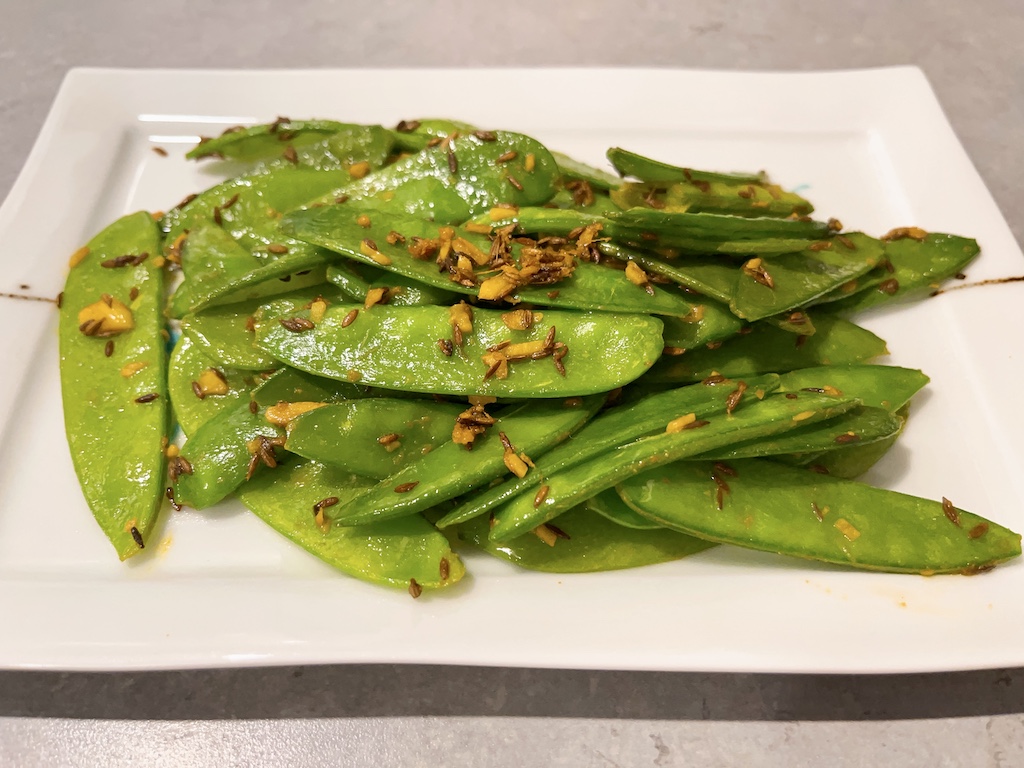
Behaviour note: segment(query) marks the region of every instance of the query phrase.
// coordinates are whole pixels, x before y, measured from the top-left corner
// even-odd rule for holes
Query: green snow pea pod
[[[863,445],[853,444],[818,454],[805,454],[796,461],[783,460],[788,464],[805,467],[837,478],[854,479],[865,473],[886,454],[899,437],[899,432],[888,438]],[[902,421],[904,427],[908,417],[909,408],[903,407],[893,415]]]
[[[910,573],[972,573],[1020,555],[1020,535],[979,516],[931,501],[755,459],[730,463],[734,474],[726,478],[729,489],[718,509],[711,464],[686,462],[645,472],[623,482],[617,489],[624,500],[637,511],[665,526],[709,540],[793,556],[873,570]]]
[[[239,489],[238,496],[245,506],[271,527],[332,567],[362,580],[391,587],[414,589],[412,582],[425,589],[448,587],[464,577],[465,569],[458,555],[452,552],[447,538],[419,515],[362,526],[342,526],[325,523],[326,530],[319,525],[314,514],[315,506],[333,498],[346,498],[366,487],[368,481],[357,476],[306,460],[288,462],[254,478]],[[332,507],[322,507],[328,522]]]
[[[582,162],[560,152],[552,151],[551,153],[557,164],[563,180],[574,181],[586,181],[594,190],[607,191],[619,188],[623,183],[620,178],[604,170]]]
[[[287,145],[296,148],[317,142],[328,136],[351,126],[331,120],[296,120],[280,119],[271,123],[245,127],[237,126],[227,129],[219,136],[202,140],[185,155],[189,159],[199,159],[209,157],[218,157],[249,162],[278,158]]]
[[[749,400],[730,414],[703,419],[704,414],[694,414],[699,428],[683,429],[641,439],[618,447],[609,453],[556,473],[546,475],[540,491],[532,497],[528,494],[518,496],[496,509],[489,537],[499,543],[506,542],[552,519],[570,508],[644,470],[714,450],[737,442],[776,435],[797,427],[834,417],[856,406],[857,400],[850,398],[839,398],[802,392],[796,399],[770,395],[761,401]]]
[[[527,330],[508,330],[498,310],[473,309],[472,331],[464,334],[462,349],[448,341],[453,338],[452,313],[448,307],[393,307],[378,304],[367,311],[360,305],[335,304],[328,308],[321,322],[310,323],[308,310],[275,319],[265,315],[256,327],[256,344],[282,362],[317,375],[391,389],[451,395],[492,395],[498,397],[564,397],[607,391],[637,378],[652,365],[662,351],[661,321],[653,317],[557,311],[544,311],[543,322]],[[518,355],[510,363],[502,361],[507,354]],[[554,356],[568,349],[564,362]],[[513,346],[489,352],[509,341]],[[547,356],[531,360],[533,354]]]
[[[164,273],[153,261],[161,246],[160,229],[147,211],[124,216],[106,228],[75,254],[62,296],[59,326],[60,370],[65,427],[72,459],[85,499],[99,525],[122,560],[139,553],[153,528],[163,497],[164,459],[162,451],[169,424],[166,372],[167,368],[162,312]]]
[[[735,337],[716,349],[698,348],[678,357],[663,357],[644,378],[646,382],[690,382],[703,380],[715,372],[730,377],[749,376],[770,371],[784,371],[821,365],[860,363],[888,353],[884,341],[869,331],[840,318],[819,313],[812,318],[817,332],[810,336],[796,335],[762,322],[752,326],[749,333]]]
[[[369,398],[319,407],[300,415],[289,425],[286,449],[301,456],[376,480],[385,478],[451,440],[454,424],[463,407],[453,404],[383,398]]]
[[[920,241],[910,236],[889,241],[885,245],[885,254],[893,268],[893,272],[882,281],[832,304],[835,311],[846,313],[860,311],[892,300],[905,299],[920,295],[934,289],[935,284],[958,273],[977,256],[980,250],[975,240],[948,234],[929,233]]]
[[[331,265],[327,271],[327,280],[338,287],[351,301],[364,301],[370,289],[383,288],[388,290],[388,303],[393,306],[448,305],[456,303],[460,295],[446,288],[441,288],[401,274],[397,272],[391,272],[351,260],[346,260],[340,263]]]
[[[807,389],[819,390],[825,387],[831,387],[848,396],[856,397],[864,406],[884,409],[890,413],[894,413],[908,403],[915,393],[929,383],[929,377],[919,370],[895,366],[863,364],[847,364],[843,365],[831,365],[793,370],[781,375],[779,388],[781,392],[795,392]]]
[[[377,266],[439,289],[476,296],[480,289],[478,285],[464,285],[453,281],[447,272],[440,271],[434,260],[415,258],[408,249],[413,239],[438,240],[440,226],[425,220],[384,211],[366,211],[350,205],[336,205],[294,212],[285,219],[284,228],[299,239],[323,247],[369,266]],[[512,294],[512,300],[542,305],[599,311],[686,316],[691,313],[692,305],[675,290],[662,287],[651,294],[628,280],[621,271],[586,262],[577,263],[572,275],[555,283],[521,287]],[[465,245],[458,246],[487,254],[492,244],[485,235],[459,230],[457,236]],[[512,249],[513,257],[518,257],[521,245],[515,244]],[[402,239],[395,238],[391,233],[397,233]]]
[[[817,250],[812,247],[798,252],[765,257],[750,261],[741,269],[736,271],[736,284],[730,306],[737,316],[751,322],[801,307],[835,290],[840,286],[865,274],[875,267],[884,256],[881,241],[856,233],[851,234],[819,242],[829,247]]]
[[[789,431],[781,435],[739,442],[695,457],[699,459],[726,460],[792,454],[811,454],[817,456],[822,452],[838,449],[855,443],[859,446],[872,444],[898,435],[903,426],[903,420],[881,408],[873,408],[860,406],[832,419]]]
[[[474,441],[472,452],[463,445],[449,441],[388,477],[364,493],[350,499],[335,510],[332,518],[342,525],[355,525],[412,514],[426,510],[504,475],[509,471],[506,462],[506,450],[536,459],[553,447],[565,441],[594,415],[604,400],[603,396],[594,396],[573,401],[538,401],[515,407],[511,412],[499,414],[496,423]],[[513,448],[506,449],[503,433]]]
[[[632,568],[677,560],[708,548],[713,544],[660,527],[645,530],[623,527],[580,505],[561,515],[557,528],[569,538],[560,539],[551,547],[536,536],[523,536],[504,544],[496,544],[488,538],[488,523],[485,517],[469,521],[455,528],[456,539],[482,549],[492,555],[526,569],[551,573],[584,573]]]
[[[179,317],[208,307],[267,297],[294,290],[298,287],[324,283],[328,252],[305,243],[279,238],[282,242],[274,245],[286,252],[272,259],[261,260],[249,252],[218,226],[200,222],[184,242],[181,251],[182,270],[185,277],[171,299],[170,308],[173,315]]]
[[[589,510],[620,526],[637,530],[652,530],[664,527],[642,516],[623,502],[614,489],[607,489],[588,499],[583,505]],[[568,515],[573,514],[573,509],[562,515],[563,520]]]
[[[222,410],[231,408],[236,402],[249,400],[249,392],[254,384],[251,372],[232,369],[222,366],[207,356],[188,334],[183,334],[172,351],[168,369],[167,386],[175,417],[184,433],[190,436],[212,417]],[[222,395],[205,395],[199,398],[192,382],[197,384],[204,375],[222,378],[227,384],[227,392]]]
[[[182,329],[198,344],[207,355],[222,365],[238,369],[258,371],[268,371],[278,366],[276,360],[255,345],[255,337],[252,324],[262,308],[268,305],[277,314],[294,309],[307,307],[319,297],[329,304],[341,300],[340,294],[334,286],[321,284],[280,295],[270,301],[264,298],[212,307],[185,316],[181,322]]]
[[[522,478],[510,478],[471,497],[436,522],[439,528],[476,517],[542,483],[546,476],[574,466],[641,437],[664,430],[671,421],[692,412],[698,412],[704,415],[717,415],[726,411],[730,399],[738,389],[734,382],[724,381],[712,386],[694,385],[648,395],[636,402],[611,408],[598,416],[569,441],[552,449],[535,472],[531,472]],[[740,399],[761,396],[778,387],[778,377],[771,374],[748,381],[747,392],[740,392]]]
[[[769,217],[803,216],[811,212],[814,208],[806,199],[795,193],[785,191],[773,184],[743,184],[695,180],[666,184],[662,183],[628,183],[613,191],[612,198],[621,209],[636,207],[648,207],[672,211],[707,212],[742,216]]]
[[[530,137],[504,131],[495,131],[485,140],[474,134],[464,135],[424,149],[323,197],[320,202],[333,203],[338,194],[344,194],[350,201],[359,201],[361,207],[379,207],[434,221],[439,224],[458,224],[500,203],[519,206],[542,204],[553,196],[558,175],[557,165],[545,147]],[[513,153],[512,159],[498,160]],[[533,170],[525,170],[529,162]]]
[[[320,402],[331,403],[369,397],[369,389],[355,384],[321,377],[289,367],[282,367],[252,389],[252,399],[260,406],[268,406],[283,402]]]
[[[249,443],[262,437],[273,440],[282,438],[282,430],[267,422],[261,413],[251,411],[248,402],[242,400],[218,412],[191,434],[181,450],[180,457],[170,459],[169,464],[176,502],[198,509],[204,509],[222,500],[245,482],[253,454]],[[262,466],[256,471],[267,471]]]
[[[607,152],[607,157],[615,169],[623,176],[632,176],[647,182],[688,182],[697,181],[736,184],[751,184],[760,185],[768,182],[768,177],[763,171],[756,173],[720,173],[680,167],[658,161],[618,147],[612,147]]]
[[[463,122],[437,118],[425,118],[413,120],[402,120],[393,131],[396,148],[404,152],[418,152],[424,149],[432,139],[444,139],[453,134],[470,134],[477,130],[474,126]]]

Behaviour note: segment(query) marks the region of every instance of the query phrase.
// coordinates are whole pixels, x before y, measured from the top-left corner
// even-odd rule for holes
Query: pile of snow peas
[[[929,382],[921,371],[871,363],[887,352],[885,342],[849,318],[874,305],[924,296],[979,254],[975,240],[907,226],[876,238],[815,217],[811,202],[774,184],[765,173],[721,173],[678,167],[615,147],[607,152],[615,175],[549,150],[529,136],[441,119],[404,121],[395,127],[281,118],[269,124],[229,129],[190,150],[189,159],[215,159],[237,174],[162,213],[136,212],[111,224],[74,255],[60,305],[61,380],[68,442],[85,499],[122,560],[145,550],[159,514],[210,507],[233,495],[257,517],[320,559],[359,579],[420,593],[456,584],[466,571],[458,551],[473,547],[530,569],[563,573],[617,569],[670,561],[722,543],[865,569],[912,573],[977,573],[1020,554],[1020,535],[941,499],[928,501],[856,482],[899,438],[913,395]],[[168,325],[181,331],[171,351]]]

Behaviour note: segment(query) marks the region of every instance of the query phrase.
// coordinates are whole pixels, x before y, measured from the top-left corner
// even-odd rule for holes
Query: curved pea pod
[[[685,350],[694,349],[710,342],[720,341],[733,337],[742,329],[743,323],[725,307],[711,300],[703,301],[696,299],[691,314],[684,317],[676,317],[662,316],[664,327],[663,336],[666,347]]]
[[[582,162],[560,152],[552,151],[551,153],[557,164],[563,180],[576,181],[585,181],[595,190],[607,191],[615,189],[621,186],[623,182],[620,178],[604,170]]]
[[[913,396],[929,383],[929,377],[919,370],[887,365],[846,364],[822,366],[794,370],[781,375],[779,391],[784,392],[797,392],[801,390],[812,390],[821,391],[828,386],[844,395],[856,397],[864,406],[884,409],[892,414],[908,403]]]
[[[558,534],[547,531],[546,535],[561,535],[551,547],[537,536],[525,535],[505,544],[496,544],[488,539],[488,524],[485,518],[477,518],[454,529],[457,539],[528,570],[552,573],[585,573],[632,568],[677,560],[707,549],[713,544],[663,528],[643,530],[626,528],[580,506],[562,515],[558,522]]]
[[[855,406],[858,401],[811,394],[802,394],[793,400],[776,396],[746,403],[731,414],[704,419],[694,412],[688,422],[698,428],[683,428],[622,445],[607,454],[545,477],[544,484],[535,496],[520,495],[496,509],[489,536],[494,542],[506,542],[546,522],[591,497],[646,469],[704,453],[741,441],[766,437],[837,416]]]
[[[188,334],[183,334],[175,346],[170,358],[167,377],[167,386],[175,417],[186,435],[191,435],[212,417],[224,409],[228,409],[240,401],[248,401],[250,390],[254,383],[250,372],[223,367],[207,356]],[[218,380],[225,382],[226,390],[222,393],[196,393],[202,379],[215,385]]]
[[[340,263],[331,265],[327,270],[326,279],[337,287],[352,301],[364,301],[369,291],[376,288],[387,289],[388,303],[393,306],[444,305],[456,303],[459,299],[459,294],[450,290],[426,283],[418,279],[364,264],[357,263],[353,260],[346,260]]]
[[[386,478],[451,440],[453,425],[463,408],[452,404],[382,398],[372,398],[324,406],[302,414],[290,424],[285,448],[293,453],[373,479]]]
[[[392,307],[379,304],[366,311],[360,306],[337,304],[328,308],[321,322],[310,324],[308,310],[277,319],[266,318],[256,326],[257,343],[281,362],[321,376],[392,389],[438,394],[536,398],[573,396],[607,391],[634,379],[647,370],[662,352],[661,321],[648,316],[622,316],[610,313],[544,312],[544,322],[527,330],[510,330],[504,323],[500,311],[475,309],[472,314],[472,332],[466,332],[462,349],[450,344],[450,357],[439,343],[453,338],[452,314],[446,306]],[[502,350],[487,351],[511,341],[510,353],[523,354],[506,363]],[[563,361],[553,357],[568,349]]]
[[[424,119],[402,120],[393,131],[394,140],[397,148],[404,152],[418,152],[424,149],[432,139],[444,139],[452,134],[468,134],[478,130],[473,126],[467,123],[441,118],[422,118]]]
[[[898,436],[903,426],[904,420],[880,408],[857,407],[832,419],[789,431],[784,434],[771,437],[740,442],[696,457],[701,459],[730,460],[734,459],[795,454],[809,454],[814,455],[852,445],[864,446]]]
[[[280,441],[283,431],[268,422],[261,413],[251,411],[248,402],[241,401],[221,410],[192,433],[180,451],[180,456],[169,459],[170,473],[176,502],[198,509],[204,509],[222,500],[246,481],[254,451],[253,441],[263,438]],[[269,453],[266,460],[276,464],[276,457]],[[253,464],[253,471],[270,471]],[[265,451],[272,452],[274,448],[268,447]]]
[[[885,244],[885,253],[894,271],[881,281],[830,305],[837,311],[846,313],[859,311],[894,300],[908,299],[936,289],[938,283],[958,273],[977,256],[980,250],[975,240],[948,234],[931,233],[918,240],[913,235],[890,240]]]
[[[730,304],[732,310],[737,316],[752,322],[803,306],[827,294],[847,282],[866,274],[876,266],[883,257],[882,242],[858,233],[852,233],[841,238],[819,241],[820,249],[809,248],[798,252],[750,259],[736,273],[736,284]]]
[[[623,176],[632,176],[647,182],[690,182],[694,180],[708,182],[716,182],[736,184],[763,184],[769,179],[763,171],[756,173],[721,173],[681,167],[661,162],[618,147],[612,147],[607,152],[607,157],[615,169]]]
[[[362,526],[340,526],[329,523],[332,507],[323,507],[326,522],[321,528],[314,514],[314,506],[330,498],[346,498],[366,487],[367,481],[354,475],[306,460],[290,462],[255,478],[238,490],[238,496],[245,506],[272,528],[332,567],[367,582],[393,587],[414,589],[411,582],[425,589],[449,587],[465,575],[465,568],[458,555],[452,552],[447,538],[419,515]]]
[[[656,530],[664,527],[642,516],[623,502],[614,489],[608,489],[597,494],[586,501],[583,506],[590,511],[598,514],[621,527],[639,530]],[[573,514],[573,510],[563,515],[563,519],[569,515]]]
[[[805,466],[809,469],[838,478],[847,479],[855,479],[866,472],[885,455],[898,439],[900,431],[886,439],[869,443],[865,445],[853,444],[817,454],[805,454],[795,463],[799,466]],[[905,407],[898,410],[894,415],[905,427],[909,408]]]
[[[796,193],[784,191],[776,185],[768,183],[743,183],[694,180],[671,183],[632,183],[624,184],[612,192],[612,198],[621,209],[636,207],[648,207],[672,211],[707,212],[742,216],[769,217],[804,216],[814,210],[811,203]]]
[[[681,356],[662,358],[645,377],[648,382],[689,382],[702,380],[716,372],[729,377],[750,376],[770,371],[785,371],[822,365],[861,363],[888,353],[885,342],[869,331],[840,318],[817,313],[813,319],[816,331],[812,336],[796,335],[765,323],[753,324],[750,332],[733,338],[714,350],[705,348],[693,350]]]
[[[973,573],[1020,555],[1020,535],[971,513],[936,502],[753,459],[734,462],[721,510],[717,508],[711,464],[688,462],[649,471],[625,481],[617,487],[622,499],[643,515],[673,529],[713,541],[864,569],[910,573]]]
[[[65,285],[59,325],[60,369],[64,420],[72,460],[85,498],[98,524],[123,560],[139,552],[153,528],[163,497],[164,460],[162,451],[169,424],[166,374],[167,368],[162,312],[164,273],[152,259],[160,250],[160,231],[149,213],[140,211],[117,220],[76,253]]]
[[[382,211],[366,211],[346,204],[298,211],[286,217],[284,228],[301,240],[329,249],[355,261],[402,275],[438,289],[476,296],[480,290],[479,285],[464,285],[451,279],[446,272],[441,272],[433,259],[425,260],[416,258],[410,253],[408,244],[417,239],[438,240],[440,227],[429,221]],[[512,300],[542,305],[599,311],[685,316],[691,313],[692,305],[673,288],[655,287],[652,294],[630,281],[622,271],[581,261],[570,276],[550,284],[520,287],[512,295]],[[457,237],[466,244],[462,246],[485,255],[490,251],[491,243],[487,236],[460,230]],[[517,255],[520,246],[514,245],[513,256]]]
[[[317,285],[278,295],[272,299],[262,298],[207,308],[182,318],[181,327],[202,350],[207,355],[221,365],[244,370],[261,371],[272,370],[278,361],[255,345],[254,322],[265,306],[268,311],[278,314],[298,308],[308,308],[316,300],[322,300],[324,310],[331,303],[339,300],[340,294],[333,285]]]
[[[249,162],[264,160],[280,157],[286,146],[296,148],[317,142],[329,135],[351,126],[331,120],[278,120],[270,123],[245,127],[237,126],[226,130],[219,136],[202,140],[186,154],[186,158],[193,159],[216,157]]]
[[[488,135],[494,140],[483,140],[476,134],[463,135],[424,149],[340,189],[349,200],[361,202],[360,207],[381,207],[434,221],[439,224],[457,224],[500,203],[518,206],[543,204],[554,194],[558,173],[557,165],[545,147],[532,138],[507,131],[496,131]],[[333,202],[335,195],[333,191],[320,202]]]
[[[476,517],[542,483],[544,477],[569,468],[643,436],[664,430],[671,421],[690,412],[712,415],[724,413],[738,388],[735,383],[727,380],[717,385],[695,385],[647,395],[637,402],[612,408],[602,413],[576,435],[572,441],[553,448],[538,467],[540,471],[528,473],[524,478],[510,478],[471,497],[437,521],[438,527],[444,527]],[[762,397],[778,387],[778,377],[773,374],[748,381],[747,390],[739,392],[739,403],[745,398]]]
[[[578,402],[562,401],[543,401],[526,404],[499,416],[496,423],[474,441],[472,450],[451,440],[386,478],[366,492],[349,500],[337,509],[334,518],[343,525],[357,525],[421,512],[508,473],[508,452],[515,454],[525,464],[524,454],[532,460],[570,437],[594,414],[603,402],[604,397],[596,396]],[[512,447],[506,447],[503,433]]]
[[[334,403],[342,401],[370,397],[368,388],[351,383],[321,377],[289,367],[282,367],[258,383],[252,390],[252,399],[260,406],[268,406],[283,402],[317,402]]]
[[[249,252],[220,227],[200,222],[181,244],[180,253],[184,281],[179,285],[170,302],[171,313],[178,317],[210,307],[271,296],[292,291],[301,286],[321,284],[325,278],[327,252],[305,243],[294,241],[274,244],[282,253],[271,259],[261,260]]]

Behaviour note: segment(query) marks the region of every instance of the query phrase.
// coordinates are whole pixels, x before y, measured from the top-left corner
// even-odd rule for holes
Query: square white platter
[[[1024,665],[1024,563],[1014,562],[977,577],[917,577],[856,572],[723,547],[675,563],[629,571],[569,576],[534,574],[470,553],[466,557],[471,576],[448,594],[413,599],[342,576],[280,538],[238,505],[169,515],[157,543],[127,564],[119,563],[82,501],[63,436],[53,304],[0,298],[0,356],[5,368],[0,384],[0,668],[129,669],[309,663],[392,662],[586,668],[785,672],[906,672]],[[529,133],[551,147],[597,164],[614,144],[682,165],[723,170],[767,169],[784,187],[798,187],[824,215],[876,235],[903,224],[977,237],[984,255],[968,269],[970,281],[1024,273],[1021,250],[951,129],[928,83],[917,68],[791,74],[640,70],[71,71],[0,215],[0,291],[55,297],[62,284],[69,254],[109,221],[134,209],[162,210],[220,178],[182,157],[199,135],[284,115],[392,125],[402,118],[441,116]],[[1011,284],[957,291],[896,311],[879,311],[861,320],[890,344],[890,363],[924,369],[933,381],[916,400],[904,439],[869,476],[877,484],[931,498],[944,497],[1019,531],[1024,529],[1024,413],[1011,388],[1024,377],[1024,285]]]

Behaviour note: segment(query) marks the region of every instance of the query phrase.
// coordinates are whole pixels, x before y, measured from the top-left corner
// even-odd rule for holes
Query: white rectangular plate
[[[0,387],[0,668],[126,669],[304,663],[404,662],[592,668],[790,672],[926,671],[1024,665],[1024,564],[1018,561],[976,578],[899,576],[856,572],[723,547],[680,562],[631,571],[571,576],[532,574],[481,556],[466,556],[472,577],[450,593],[417,600],[341,576],[285,541],[239,506],[229,504],[207,513],[170,514],[157,543],[125,565],[118,562],[81,498],[63,436],[56,347],[56,314],[50,304],[0,299],[0,357],[6,366]],[[0,212],[0,290],[54,297],[61,288],[69,253],[125,211],[165,209],[218,177],[181,157],[198,135],[283,115],[393,124],[403,117],[442,116],[530,133],[551,147],[599,164],[608,146],[618,145],[684,165],[726,170],[767,169],[785,187],[800,187],[822,214],[877,235],[902,224],[975,236],[984,254],[968,271],[971,281],[1022,273],[1021,252],[918,69],[900,68],[858,72],[762,74],[649,70],[431,70],[243,72],[75,70],[68,76],[21,176]],[[924,369],[933,381],[917,400],[905,437],[870,478],[890,488],[954,502],[1018,530],[1023,529],[1024,415],[1014,392],[1024,375],[1021,341],[1024,313],[1019,283],[957,291],[901,310],[874,313],[863,322],[889,342],[890,363]]]

